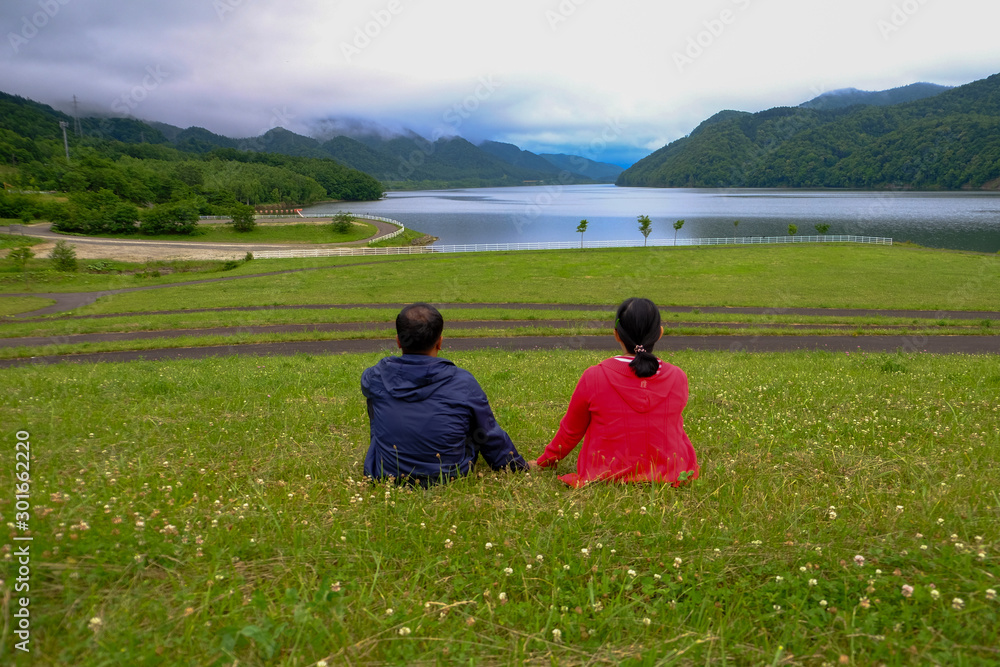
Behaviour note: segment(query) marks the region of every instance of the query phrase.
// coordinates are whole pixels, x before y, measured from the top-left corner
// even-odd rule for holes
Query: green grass
[[[1000,365],[996,357],[806,353],[774,355],[685,352],[666,357],[688,373],[692,393],[684,421],[700,458],[702,477],[688,488],[597,485],[573,492],[546,470],[524,475],[482,475],[423,492],[361,482],[368,423],[357,377],[380,355],[280,358],[218,358],[194,361],[42,366],[5,370],[0,412],[11,452],[18,429],[31,432],[32,664],[312,665],[467,664],[653,665],[658,664],[995,664],[1000,603],[994,599],[1000,513],[994,466],[1000,442]],[[510,353],[491,351],[452,355],[481,381],[501,422],[526,458],[536,457],[553,434],[580,373],[603,355],[568,351]],[[13,521],[11,493],[2,514]],[[14,641],[8,633],[2,643],[5,658]]]
[[[141,235],[96,235],[102,238],[115,238],[160,241],[231,243],[307,243],[318,244],[351,242],[369,238],[377,232],[376,228],[373,224],[356,221],[347,233],[336,233],[329,223],[319,224],[297,223],[259,223],[252,232],[236,232],[230,224],[199,224],[196,234],[187,235],[171,234],[151,236]],[[67,240],[72,243],[72,236],[67,234]]]
[[[43,308],[54,303],[55,300],[32,297],[0,297],[0,317],[4,317]]]
[[[561,303],[614,304],[629,296],[641,293],[662,306],[752,306],[779,308],[796,306],[918,309],[995,310],[995,294],[1000,293],[1000,257],[967,253],[947,253],[908,248],[822,245],[797,247],[626,249],[461,254],[438,256],[339,258],[316,260],[310,266],[329,266],[330,271],[313,271],[266,278],[251,278],[235,283],[162,289],[155,296],[160,309],[279,304],[330,303],[332,284],[339,303],[399,302],[403,301]],[[147,294],[126,294],[93,305],[80,312],[101,313],[149,310]],[[245,273],[286,268],[282,260],[260,260],[238,269]]]
[[[33,246],[45,242],[41,239],[15,234],[0,234],[0,251],[3,251],[18,247],[27,246]],[[19,220],[0,219],[0,225],[21,224]]]

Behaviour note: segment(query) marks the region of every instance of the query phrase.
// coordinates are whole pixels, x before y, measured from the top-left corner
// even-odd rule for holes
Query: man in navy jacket
[[[527,470],[528,465],[516,449],[509,436],[497,423],[485,394],[471,373],[438,356],[442,346],[443,318],[435,308],[425,303],[416,303],[405,307],[396,318],[397,344],[402,350],[402,356],[385,358],[362,373],[361,388],[367,402],[371,439],[364,466],[366,475],[375,479],[392,478],[425,486],[468,474],[480,454],[493,470]]]

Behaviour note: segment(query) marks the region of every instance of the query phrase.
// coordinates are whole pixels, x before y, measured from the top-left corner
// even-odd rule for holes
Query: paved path
[[[1000,337],[984,336],[943,336],[939,337],[877,336],[666,336],[655,346],[658,354],[670,351],[697,350],[740,352],[783,352],[805,350],[836,352],[920,352],[940,354],[1000,354]],[[46,356],[18,359],[0,360],[0,368],[41,364],[151,361],[237,356],[288,356],[301,354],[330,355],[353,353],[398,353],[393,339],[370,340],[306,341],[132,351]],[[513,351],[551,350],[555,349],[613,351],[620,349],[612,336],[607,335],[585,336],[533,336],[506,338],[445,338],[443,356],[447,357],[449,351],[493,349]]]

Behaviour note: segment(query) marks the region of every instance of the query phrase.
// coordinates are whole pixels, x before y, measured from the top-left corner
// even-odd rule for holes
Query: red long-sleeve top
[[[614,357],[587,369],[578,382],[557,433],[536,463],[542,467],[551,466],[569,454],[583,437],[583,443],[577,462],[577,472],[559,477],[563,482],[578,488],[594,480],[666,482],[678,487],[684,480],[697,478],[699,470],[695,451],[683,427],[682,412],[688,400],[688,379],[681,369],[661,360],[658,372],[649,378],[638,378],[628,365],[629,357]]]

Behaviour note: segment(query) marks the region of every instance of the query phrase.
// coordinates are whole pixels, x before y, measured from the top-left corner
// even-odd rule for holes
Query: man
[[[443,318],[435,308],[425,303],[415,303],[404,307],[396,319],[397,342],[403,356],[385,358],[362,373],[361,388],[367,402],[371,439],[365,462],[365,474],[375,479],[392,478],[425,486],[468,474],[480,453],[493,470],[527,470],[528,465],[516,449],[507,433],[497,424],[485,394],[471,373],[438,356],[442,348]]]

